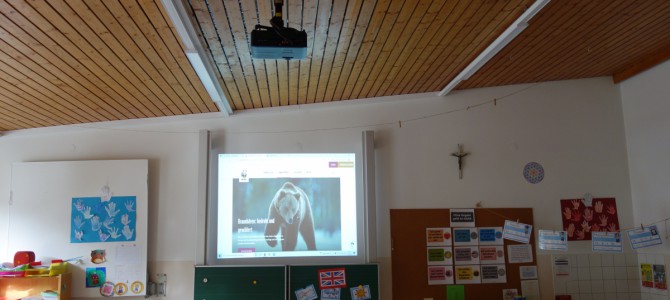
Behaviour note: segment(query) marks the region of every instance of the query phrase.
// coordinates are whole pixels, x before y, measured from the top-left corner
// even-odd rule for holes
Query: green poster
[[[447,288],[447,300],[465,300],[465,296],[464,287],[463,285],[448,285]]]

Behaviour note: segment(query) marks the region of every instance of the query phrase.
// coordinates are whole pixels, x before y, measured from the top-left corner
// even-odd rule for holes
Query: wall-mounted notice
[[[537,267],[535,266],[521,266],[519,267],[520,273],[520,279],[537,279]]]
[[[667,290],[667,283],[666,278],[665,265],[656,265],[656,264],[652,266],[653,272],[654,284],[654,288],[662,290]]]
[[[480,262],[483,264],[505,264],[504,246],[480,246],[479,249]]]
[[[426,238],[427,246],[451,246],[452,242],[451,228],[426,228]]]
[[[481,283],[480,265],[470,265],[468,266],[456,266],[455,268],[456,284],[477,284]]]
[[[506,276],[506,272],[507,274],[506,268],[504,264],[497,265],[481,265],[481,283],[507,283]]]
[[[539,281],[537,280],[523,280],[521,281],[521,285],[522,295],[528,300],[539,300],[540,295],[539,290]]]
[[[627,230],[627,232],[632,248],[635,249],[649,247],[662,244],[661,236],[658,233],[658,229],[656,225],[646,227],[638,228]]]
[[[503,234],[503,238],[514,241],[527,244],[529,240],[532,233],[532,225],[517,222],[508,220],[506,220],[504,226]]]
[[[504,245],[503,236],[503,231],[502,227],[478,227],[479,235],[479,245]]]
[[[557,277],[569,277],[570,275],[570,266],[569,259],[566,257],[556,256],[558,257],[554,257],[553,263],[554,275]]]
[[[478,233],[477,228],[453,228],[453,246],[460,246],[479,245],[479,237]]]
[[[454,278],[453,267],[449,266],[428,266],[428,285],[435,285],[454,284]]]
[[[508,263],[529,263],[533,262],[532,247],[528,243],[523,245],[508,245],[507,252],[508,250]]]
[[[623,252],[623,248],[622,244],[621,233],[617,232],[592,232],[592,250],[595,252],[616,252],[620,253]]]
[[[640,266],[641,274],[641,278],[642,286],[645,287],[649,288],[653,288],[653,272],[652,265],[650,264],[641,264]]]
[[[450,223],[451,227],[475,227],[475,214],[474,209],[450,209]]]
[[[455,265],[467,265],[478,264],[480,263],[479,256],[479,250],[477,246],[467,246],[463,247],[454,247],[454,259]]]
[[[539,248],[543,250],[551,250],[566,251],[568,250],[567,237],[567,232],[563,231],[543,230],[539,230]]]
[[[452,265],[452,259],[453,255],[451,247],[427,247],[427,265]]]

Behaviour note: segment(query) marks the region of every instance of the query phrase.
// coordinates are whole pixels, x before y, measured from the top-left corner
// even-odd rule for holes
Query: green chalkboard
[[[368,286],[369,288],[371,299],[375,300],[380,299],[379,295],[378,264],[363,264],[359,265],[333,265],[311,266],[290,266],[290,282],[289,291],[290,299],[297,300],[295,290],[303,289],[312,284],[321,300],[321,291],[319,288],[319,270],[338,269],[345,268],[346,287],[341,288],[341,300],[352,300],[350,288],[362,286]]]
[[[285,266],[273,266],[269,267],[195,267],[194,299],[202,300],[238,299],[253,300],[285,300],[287,283]]]

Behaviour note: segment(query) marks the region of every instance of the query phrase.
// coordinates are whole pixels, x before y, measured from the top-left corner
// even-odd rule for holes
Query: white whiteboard
[[[8,253],[12,254],[18,251],[34,251],[37,260],[68,259],[81,256],[83,264],[68,266],[72,275],[72,297],[101,297],[101,288],[94,285],[109,282],[115,284],[114,297],[146,295],[148,200],[148,160],[112,160],[107,161],[76,161],[16,163],[12,165],[12,174],[9,222]],[[92,261],[92,250],[105,250],[105,261],[97,264]]]

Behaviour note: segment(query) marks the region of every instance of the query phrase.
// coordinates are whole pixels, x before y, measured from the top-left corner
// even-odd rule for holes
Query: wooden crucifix
[[[462,144],[458,144],[458,151],[451,154],[453,156],[458,158],[459,180],[460,179],[462,179],[463,173],[463,168],[464,158],[470,153],[463,152],[463,146]]]

